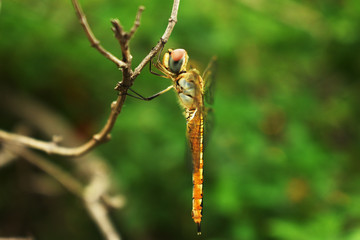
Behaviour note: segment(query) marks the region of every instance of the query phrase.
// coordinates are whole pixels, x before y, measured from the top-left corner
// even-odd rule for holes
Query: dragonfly
[[[161,63],[158,57],[158,61],[150,63],[150,72],[160,76],[172,80],[172,85],[156,94],[146,99],[134,91],[130,89],[134,93],[143,100],[150,100],[172,89],[176,92],[181,106],[183,107],[186,120],[186,127],[187,137],[192,157],[193,169],[192,178],[193,182],[192,201],[192,209],[191,214],[193,219],[197,226],[197,234],[201,235],[201,225],[203,205],[203,183],[204,179],[203,175],[204,157],[204,122],[206,117],[207,109],[205,106],[205,91],[212,91],[212,72],[216,59],[214,56],[202,76],[196,68],[188,68],[189,57],[186,50],[182,49],[168,49],[163,58]],[[162,74],[151,71],[151,64],[153,64]],[[210,104],[213,101],[209,100]]]

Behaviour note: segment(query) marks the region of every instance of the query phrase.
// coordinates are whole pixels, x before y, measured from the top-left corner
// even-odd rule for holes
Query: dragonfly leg
[[[160,63],[160,57],[164,48],[164,45],[162,45],[162,46],[159,53],[157,58],[157,62]]]
[[[150,73],[156,75],[156,76],[165,77],[166,79],[166,76],[160,74],[152,71],[152,65],[154,64],[155,65],[152,60],[151,60],[149,64],[149,69]]]
[[[160,60],[160,55],[161,57],[164,46],[162,46],[160,50],[160,52],[157,57],[156,62],[153,61],[155,61],[153,57],[150,61],[149,68],[150,73],[154,74],[154,75],[169,79],[170,78],[168,72],[168,71],[162,64]],[[164,74],[160,74],[156,72],[152,71],[152,65],[159,70],[159,71]]]
[[[170,85],[170,86],[163,90],[149,97],[144,97],[130,88],[128,89],[136,95],[133,95],[128,93],[127,95],[128,95],[135,98],[147,101],[149,101],[157,97],[173,88],[173,85]]]

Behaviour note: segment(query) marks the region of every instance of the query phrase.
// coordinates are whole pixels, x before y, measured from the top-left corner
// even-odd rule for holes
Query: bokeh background
[[[215,125],[205,153],[205,185],[203,235],[198,238],[191,216],[191,163],[186,154],[185,121],[175,95],[171,92],[149,102],[128,98],[114,128],[111,141],[97,148],[96,153],[102,156],[111,169],[109,173],[116,191],[125,197],[127,203],[122,209],[111,212],[113,220],[124,239],[291,239],[300,240],[339,239],[360,240],[360,146],[359,142],[360,92],[360,2],[356,0],[331,1],[261,0],[183,0],[180,5],[178,22],[165,48],[186,48],[195,66],[202,70],[214,54],[218,57],[214,108]],[[0,12],[0,88],[16,98],[25,97],[40,102],[70,123],[74,132],[85,140],[98,131],[105,122],[110,110],[110,103],[118,97],[114,87],[121,78],[121,73],[113,64],[91,48],[76,18],[70,1],[34,0],[4,0]],[[31,174],[46,174],[21,161],[0,168],[0,236],[32,235],[37,239],[101,239],[101,235],[85,211],[80,200],[59,186],[61,194],[45,195],[30,191],[25,187]],[[110,18],[119,18],[125,29],[130,29],[139,5],[145,5],[140,27],[131,43],[134,67],[151,50],[165,30],[172,6],[172,1],[152,1],[89,0],[81,2],[92,29],[105,48],[119,55],[120,50],[111,30]],[[146,67],[132,88],[148,97],[171,84],[168,80],[151,75]],[[4,106],[1,110],[0,128],[11,132],[21,120],[15,114],[23,109],[6,110]],[[71,166],[64,163],[64,158],[46,157],[71,172]],[[6,107],[6,100],[0,96],[0,100]],[[62,134],[54,128],[54,134]]]

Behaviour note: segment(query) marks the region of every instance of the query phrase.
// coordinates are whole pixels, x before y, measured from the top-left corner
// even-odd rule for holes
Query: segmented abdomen
[[[202,111],[190,110],[186,111],[187,125],[187,132],[190,146],[192,154],[193,164],[193,196],[192,217],[194,221],[198,227],[198,234],[201,234],[200,225],[202,216],[203,188],[203,134],[204,128]]]

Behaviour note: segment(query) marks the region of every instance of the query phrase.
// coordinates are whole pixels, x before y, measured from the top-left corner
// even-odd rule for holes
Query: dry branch
[[[141,14],[145,7],[139,7],[133,26],[129,32],[125,31],[118,20],[111,20],[116,39],[119,41],[122,53],[122,60],[106,50],[95,36],[90,27],[86,17],[80,5],[77,0],[72,0],[73,5],[77,16],[84,31],[91,45],[101,54],[114,63],[122,70],[123,79],[116,85],[115,89],[119,91],[119,95],[116,101],[112,102],[110,115],[102,129],[89,140],[83,144],[77,147],[67,147],[59,146],[58,138],[53,137],[53,141],[42,141],[19,134],[11,133],[0,130],[0,141],[3,145],[3,148],[9,149],[13,155],[6,156],[11,160],[14,156],[20,156],[25,159],[30,163],[40,168],[45,172],[56,179],[66,188],[71,192],[83,200],[87,210],[94,220],[106,239],[113,240],[120,240],[120,236],[116,231],[107,214],[107,209],[104,203],[109,203],[113,205],[119,205],[119,201],[113,201],[106,195],[107,183],[101,176],[97,178],[93,178],[90,184],[86,187],[70,175],[64,172],[59,168],[34,152],[30,151],[27,147],[43,151],[49,154],[54,154],[64,156],[80,156],[88,152],[100,144],[110,139],[110,133],[113,127],[125,101],[128,90],[147,63],[155,56],[168,40],[173,29],[177,21],[177,16],[180,0],[174,0],[171,14],[168,25],[163,35],[160,40],[156,45],[133,71],[131,64],[132,57],[129,46],[129,42],[140,25]]]
[[[180,1],[181,0],[174,0],[174,1],[170,18],[166,29],[160,40],[157,44],[150,52],[140,63],[135,69],[133,75],[134,80],[140,73],[145,66],[163,47],[167,42],[172,32],[174,27],[177,22],[177,15],[179,7]]]
[[[91,29],[88,23],[86,16],[77,0],[72,0],[73,5],[76,13],[83,28],[87,36],[87,37],[91,44],[91,46],[98,50],[100,53],[110,60],[116,64],[119,68],[126,67],[126,64],[109,52],[100,45],[100,41],[96,38]]]
[[[93,47],[108,59],[115,63],[122,71],[123,75],[122,81],[117,84],[115,89],[119,91],[119,95],[116,101],[111,104],[111,111],[107,121],[103,128],[89,140],[85,143],[77,147],[65,147],[59,146],[55,141],[44,141],[33,139],[33,138],[0,130],[0,141],[3,142],[24,146],[40,150],[52,154],[67,156],[80,156],[88,152],[98,145],[110,139],[110,133],[120,112],[125,101],[128,89],[132,86],[133,82],[140,73],[146,64],[155,56],[168,40],[177,21],[177,16],[180,0],[174,0],[171,15],[166,29],[160,40],[156,45],[134,70],[131,69],[131,53],[129,47],[129,42],[140,24],[140,20],[141,14],[144,9],[143,7],[139,7],[134,24],[130,31],[128,33],[123,30],[123,28],[118,20],[112,20],[113,28],[114,33],[120,44],[122,52],[123,60],[119,59],[104,48],[102,46],[91,30],[86,17],[80,5],[77,0],[72,0],[73,5],[77,16],[81,24],[92,47]]]
[[[22,159],[44,171],[46,174],[55,179],[70,192],[81,199],[92,220],[94,221],[104,235],[104,239],[109,239],[118,240],[120,235],[116,231],[107,213],[108,207],[115,208],[119,208],[123,206],[125,201],[123,196],[119,195],[109,195],[109,190],[111,185],[111,181],[109,175],[109,168],[104,160],[92,152],[78,161],[71,161],[78,175],[85,177],[87,184],[84,184],[75,177],[63,170],[53,162],[38,154],[22,146],[11,144],[3,144],[0,152],[1,156],[8,155],[12,161]],[[28,125],[34,127],[30,129],[26,125],[21,125],[13,131],[24,134],[34,130],[39,131],[43,134],[49,136],[53,134],[55,129],[63,133],[64,138],[68,144],[75,144],[80,141],[77,136],[66,121],[46,107],[30,98],[17,95],[8,90],[0,91],[0,95],[5,102],[0,102],[0,107],[12,114],[24,120]],[[34,190],[38,190],[38,186],[35,186]]]
[[[92,180],[90,185],[85,187],[77,180],[44,158],[25,148],[28,147],[44,151],[49,154],[55,154],[65,156],[79,156],[88,152],[98,145],[110,139],[110,133],[121,110],[126,98],[127,91],[146,64],[155,56],[168,40],[176,22],[178,9],[180,0],[174,0],[171,16],[167,27],[164,34],[158,43],[142,61],[136,69],[132,72],[131,65],[132,58],[129,47],[129,42],[140,25],[140,18],[144,7],[139,7],[134,24],[129,33],[125,32],[123,28],[118,20],[112,20],[113,29],[116,39],[119,41],[122,53],[122,60],[119,59],[104,48],[97,39],[93,33],[89,25],[86,17],[82,9],[77,0],[72,0],[73,5],[80,22],[92,47],[93,47],[108,59],[115,63],[123,72],[123,80],[114,88],[119,91],[118,99],[111,104],[111,111],[106,123],[99,133],[93,135],[91,139],[85,143],[77,147],[63,147],[58,145],[57,138],[53,137],[53,141],[42,141],[22,135],[8,132],[0,130],[0,141],[6,149],[10,149],[12,154],[5,155],[11,160],[15,155],[20,156],[32,164],[38,167],[48,174],[56,179],[66,188],[71,192],[82,199],[89,213],[107,240],[120,240],[120,236],[116,231],[107,214],[107,209],[104,203],[111,203],[110,198],[106,196],[107,183],[101,176]]]

